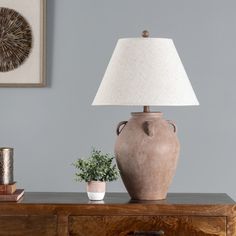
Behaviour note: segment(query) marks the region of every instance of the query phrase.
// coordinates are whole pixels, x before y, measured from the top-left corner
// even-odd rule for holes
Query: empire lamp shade
[[[199,105],[198,101],[192,87],[181,61],[173,42],[172,39],[160,38],[127,38],[125,39],[119,39],[99,88],[93,102],[93,105],[113,105],[156,106],[174,106]]]

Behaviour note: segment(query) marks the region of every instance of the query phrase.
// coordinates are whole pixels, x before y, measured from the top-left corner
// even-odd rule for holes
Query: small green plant
[[[75,173],[77,182],[78,181],[83,181],[87,182],[94,181],[102,181],[104,182],[117,180],[119,176],[119,172],[115,164],[112,163],[114,158],[114,157],[109,154],[104,154],[99,150],[93,149],[91,153],[91,156],[86,159],[82,159],[80,158],[72,164],[76,167],[77,172]]]

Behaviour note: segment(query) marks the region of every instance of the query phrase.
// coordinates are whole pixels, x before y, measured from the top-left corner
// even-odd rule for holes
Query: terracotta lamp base
[[[131,198],[138,200],[161,200],[166,198],[168,189],[175,173],[180,149],[179,142],[176,133],[176,127],[172,122],[164,120],[162,117],[162,113],[158,112],[141,112],[137,113],[131,113],[132,115],[131,120],[120,122],[117,129],[117,140],[115,146],[115,152],[117,164],[120,170],[121,176],[125,186]]]

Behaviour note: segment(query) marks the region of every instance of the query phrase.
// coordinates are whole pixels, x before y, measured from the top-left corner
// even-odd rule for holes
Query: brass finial
[[[149,32],[146,30],[145,29],[142,33],[142,37],[146,38],[149,37]]]

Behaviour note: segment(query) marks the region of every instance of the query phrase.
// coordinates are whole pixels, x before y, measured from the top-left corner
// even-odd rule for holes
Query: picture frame
[[[46,0],[0,0],[0,25],[6,25],[2,34],[0,34],[0,87],[46,87]]]

